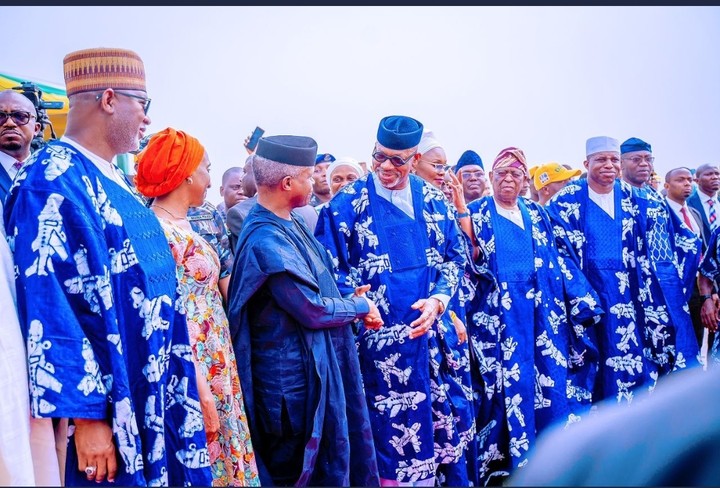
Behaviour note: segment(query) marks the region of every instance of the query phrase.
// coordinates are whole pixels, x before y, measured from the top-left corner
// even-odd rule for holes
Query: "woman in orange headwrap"
[[[259,486],[259,478],[248,427],[237,367],[219,284],[220,263],[215,249],[193,230],[186,217],[189,207],[202,205],[210,184],[209,161],[206,151],[197,139],[181,131],[168,128],[151,136],[145,149],[139,154],[135,186],[144,196],[155,198],[150,206],[158,217],[167,237],[177,265],[178,284],[181,291],[181,302],[175,305],[185,312],[198,376],[198,385],[204,419],[214,486]]]

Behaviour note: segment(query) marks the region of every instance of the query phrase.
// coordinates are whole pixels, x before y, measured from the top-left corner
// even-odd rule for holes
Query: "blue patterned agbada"
[[[681,300],[684,290],[679,286],[671,299],[663,293],[659,278],[666,277],[680,284],[675,237],[667,229],[666,212],[655,199],[617,179],[614,186],[614,220],[589,198],[587,180],[579,180],[569,184],[554,196],[547,206],[561,253],[573,259],[600,296],[601,306],[606,312],[600,324],[589,332],[599,352],[598,375],[593,395],[593,402],[614,396],[618,402],[632,401],[636,387],[653,390],[660,375],[671,370],[697,364],[697,342],[684,341],[677,345],[675,327],[691,327],[687,303]]]
[[[598,296],[578,270],[559,255],[554,240],[551,222],[543,207],[527,199],[518,198],[518,205],[523,219],[524,229],[497,213],[493,197],[485,197],[468,204],[475,236],[480,252],[475,264],[492,272],[499,287],[493,298],[500,303],[493,311],[486,305],[487,287],[482,285],[467,313],[473,322],[472,329],[476,344],[480,345],[489,411],[486,424],[477,427],[483,434],[483,443],[478,453],[481,483],[485,483],[494,477],[504,477],[525,464],[538,434],[556,422],[573,423],[590,407],[593,374],[586,373],[585,363],[595,353],[586,338],[586,327],[592,328],[604,311],[598,307]],[[493,283],[485,280],[492,287]]]
[[[437,465],[435,451],[444,449],[443,445],[435,445],[434,422],[441,422],[452,430],[459,431],[454,419],[433,420],[431,388],[446,388],[432,383],[431,378],[443,378],[431,372],[430,356],[431,338],[438,330],[434,327],[422,337],[409,339],[410,324],[421,315],[410,307],[415,302],[435,294],[455,295],[465,262],[464,251],[459,229],[443,193],[411,174],[409,180],[415,219],[411,218],[393,204],[377,194],[373,176],[366,176],[342,188],[320,212],[315,232],[318,239],[333,255],[339,290],[345,297],[361,284],[371,284],[369,295],[378,306],[385,323],[379,331],[363,330],[357,337],[361,368],[377,453],[380,477],[404,482],[425,480],[435,476]],[[453,327],[448,313],[439,317],[445,329]]]
[[[28,350],[32,416],[101,419],[111,420],[119,463],[114,486],[211,485],[212,479],[209,468],[207,446],[185,316],[175,312],[176,288],[175,265],[159,222],[137,197],[103,175],[92,162],[66,142],[54,141],[33,155],[16,179],[5,210],[5,222],[18,270],[17,281],[19,315]],[[78,470],[74,439],[69,438],[65,477],[66,485],[98,485]]]

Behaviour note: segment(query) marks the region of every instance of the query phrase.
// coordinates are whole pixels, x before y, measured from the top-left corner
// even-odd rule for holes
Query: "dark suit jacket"
[[[703,231],[702,234],[704,235],[703,240],[703,251],[706,247],[707,241],[709,241],[711,234],[710,224],[705,213],[699,192],[700,191],[695,191],[688,198],[686,202],[689,207],[696,210],[699,214],[701,218]],[[720,207],[717,210],[720,216]]]
[[[8,193],[10,188],[12,184],[12,179],[2,165],[0,165],[0,202],[4,203],[7,198]]]

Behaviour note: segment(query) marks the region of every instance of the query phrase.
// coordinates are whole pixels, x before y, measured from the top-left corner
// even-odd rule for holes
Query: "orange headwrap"
[[[509,147],[500,151],[493,164],[492,171],[498,168],[511,167],[522,169],[527,174],[528,170],[525,156],[522,150],[515,147]]]
[[[205,150],[198,140],[182,131],[168,128],[153,135],[148,142],[146,147],[138,156],[138,162],[137,173],[134,179],[135,185],[138,191],[147,197],[157,197],[168,193],[176,188],[197,169],[204,156]]]

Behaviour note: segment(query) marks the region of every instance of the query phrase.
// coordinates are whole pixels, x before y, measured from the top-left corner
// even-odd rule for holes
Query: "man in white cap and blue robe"
[[[620,179],[620,143],[614,138],[599,135],[586,141],[586,160],[587,178],[570,182],[548,203],[547,210],[553,222],[559,250],[575,261],[599,295],[601,308],[606,312],[600,323],[588,330],[588,335],[597,347],[599,355],[598,370],[593,393],[593,403],[614,396],[618,403],[631,402],[637,389],[653,390],[660,375],[668,370],[663,364],[663,349],[675,347],[671,342],[672,317],[648,251],[648,232],[656,223],[658,212],[649,210],[648,198]],[[697,349],[688,358],[681,350],[674,356],[674,366],[679,368],[696,361]]]
[[[424,126],[415,119],[404,116],[387,116],[380,121],[373,156],[373,172],[342,188],[320,212],[316,232],[317,239],[329,250],[335,263],[336,279],[341,292],[347,296],[359,285],[371,284],[369,295],[379,307],[385,326],[379,331],[363,330],[357,336],[358,349],[378,460],[381,486],[434,486],[437,471],[436,452],[446,447],[435,440],[434,422],[443,422],[453,433],[454,418],[434,419],[431,398],[431,388],[443,388],[443,385],[431,385],[431,369],[440,366],[430,345],[428,335],[437,333],[438,321],[443,321],[446,328],[453,327],[448,314],[444,314],[449,300],[456,292],[465,262],[465,252],[459,227],[443,193],[410,173],[420,156],[418,149]]]

